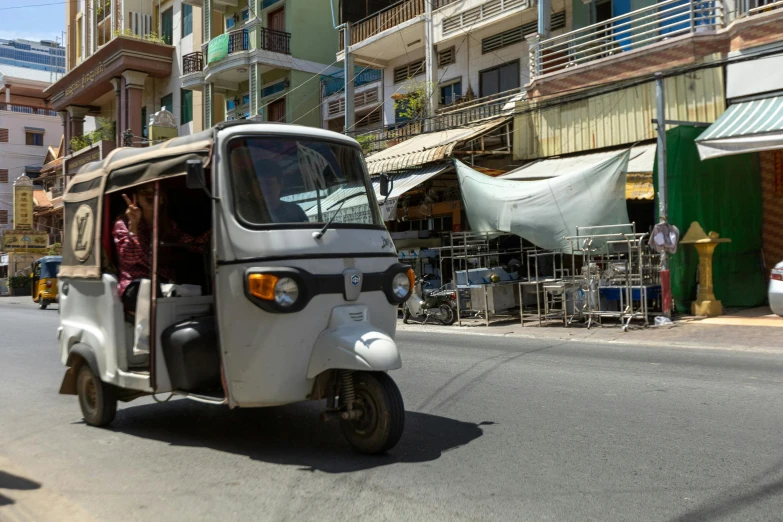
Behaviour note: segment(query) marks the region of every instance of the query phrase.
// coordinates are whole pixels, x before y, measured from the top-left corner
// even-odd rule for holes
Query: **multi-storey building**
[[[23,39],[8,40],[0,38],[0,64],[17,66],[51,72],[50,82],[54,82],[57,78],[65,72],[65,48],[58,42],[45,40],[37,42]]]
[[[0,112],[0,230],[9,230],[13,228],[13,185],[16,179],[24,175],[34,179],[38,176],[45,158],[51,147],[58,146],[62,136],[61,121],[56,112],[49,108],[45,100],[44,91],[49,85],[49,72],[10,65],[0,65],[0,85],[3,89],[0,93]]]
[[[320,126],[319,94],[321,76],[340,70],[335,61],[337,42],[328,3],[303,0],[189,0],[201,8],[203,15],[203,44],[182,57],[182,82],[184,87],[203,93],[204,125],[210,126],[221,121],[250,117],[266,121],[275,121]]]

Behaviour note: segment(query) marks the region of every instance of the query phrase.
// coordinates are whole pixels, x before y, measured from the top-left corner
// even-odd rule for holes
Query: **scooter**
[[[453,302],[457,295],[450,290],[446,290],[443,288],[428,293],[424,292],[427,297],[423,298],[414,290],[403,306],[403,322],[406,324],[413,322],[425,324],[432,319],[444,325],[452,325],[456,320],[456,314]],[[422,281],[418,280],[417,284]]]

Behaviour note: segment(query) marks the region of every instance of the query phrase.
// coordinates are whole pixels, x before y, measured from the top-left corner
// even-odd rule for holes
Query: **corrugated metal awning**
[[[501,177],[502,179],[517,180],[530,180],[545,179],[576,171],[589,169],[615,156],[623,150],[614,150],[614,151],[594,153],[568,157],[546,159],[526,165],[520,168],[516,169]],[[639,172],[653,172],[656,148],[655,144],[632,147],[628,168],[628,173]]]
[[[432,178],[452,167],[451,163],[447,163],[414,170],[392,176],[392,189],[388,198],[396,198],[413,189]],[[355,199],[347,199],[341,208],[346,209],[353,206],[366,204],[366,199],[357,195],[364,191],[364,186],[356,186],[341,189],[321,200],[321,206],[322,212],[334,211],[343,199],[356,195]],[[307,202],[298,202],[310,217],[317,215],[318,205],[311,200]],[[372,185],[378,201],[382,203],[385,197],[380,194],[380,183],[376,178]]]
[[[461,128],[451,129],[419,135],[367,157],[366,162],[370,174],[377,174],[417,167],[429,163],[438,161],[449,157],[456,146],[464,142],[478,137],[504,124],[512,122],[510,118],[503,117]]]
[[[779,149],[783,149],[783,96],[776,96],[732,105],[709,127],[695,141],[702,160],[730,155]]]

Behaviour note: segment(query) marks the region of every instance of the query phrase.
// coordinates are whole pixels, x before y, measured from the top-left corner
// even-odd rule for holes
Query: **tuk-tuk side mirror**
[[[186,174],[186,184],[189,189],[206,189],[206,183],[202,161],[195,159],[191,159],[186,162],[187,171]]]
[[[380,174],[380,194],[384,197],[388,197],[390,192],[390,180],[388,174]]]
[[[188,189],[203,189],[210,199],[217,200],[210,192],[207,188],[203,164],[201,160],[195,159],[186,160],[186,185]]]

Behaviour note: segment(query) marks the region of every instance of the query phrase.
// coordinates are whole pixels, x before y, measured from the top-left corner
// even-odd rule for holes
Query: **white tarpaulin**
[[[516,181],[493,178],[476,171],[455,159],[455,163],[465,209],[471,231],[518,235],[542,249],[571,251],[571,244],[563,237],[576,235],[576,227],[622,224],[629,222],[626,205],[626,173],[631,150],[625,150],[599,163],[549,179],[533,181]],[[601,231],[607,233],[625,231],[619,228]]]

